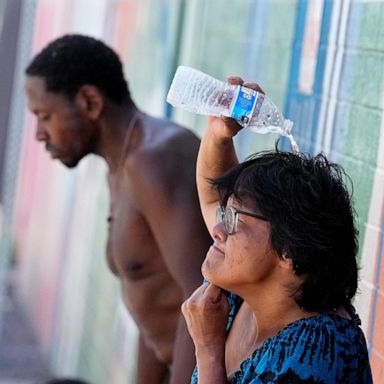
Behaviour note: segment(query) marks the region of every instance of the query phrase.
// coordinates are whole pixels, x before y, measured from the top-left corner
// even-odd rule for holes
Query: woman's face
[[[241,292],[243,287],[265,283],[268,279],[272,278],[279,261],[278,253],[272,248],[270,241],[270,222],[238,213],[238,219],[237,229],[234,234],[228,235],[224,227],[224,222],[216,224],[213,230],[214,243],[210,248],[202,267],[203,276],[214,284],[226,290],[231,291],[236,293]],[[260,211],[254,202],[248,198],[244,198],[241,203],[238,202],[232,198],[229,198],[227,206],[231,206],[240,210],[261,215]]]

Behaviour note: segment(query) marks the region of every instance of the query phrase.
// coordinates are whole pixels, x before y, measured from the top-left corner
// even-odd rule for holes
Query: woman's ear
[[[104,97],[100,91],[96,86],[90,85],[82,85],[79,89],[75,97],[75,103],[83,114],[93,121],[99,118],[101,114],[104,107]]]

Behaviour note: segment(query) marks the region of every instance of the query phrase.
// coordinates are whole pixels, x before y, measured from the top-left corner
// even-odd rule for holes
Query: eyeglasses
[[[237,229],[238,219],[238,215],[241,214],[256,218],[264,221],[268,221],[266,217],[262,215],[243,211],[236,208],[232,206],[223,207],[219,206],[216,211],[216,224],[223,222],[225,230],[226,230],[229,236],[235,233]]]

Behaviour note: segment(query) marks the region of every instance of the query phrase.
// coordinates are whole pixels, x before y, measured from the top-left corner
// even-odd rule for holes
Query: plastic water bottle
[[[252,89],[237,85],[232,85],[218,80],[198,70],[185,66],[179,66],[176,72],[167,96],[167,102],[175,107],[179,107],[190,112],[204,115],[223,116],[227,116],[235,119],[244,127],[248,127],[255,132],[263,134],[268,133],[277,133],[286,136],[290,139],[293,151],[299,151],[298,147],[291,133],[293,122],[284,118],[282,114],[270,99],[263,94]]]

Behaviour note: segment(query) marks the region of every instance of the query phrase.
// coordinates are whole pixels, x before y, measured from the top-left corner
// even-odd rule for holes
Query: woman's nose
[[[219,222],[214,226],[212,230],[212,234],[214,239],[220,241],[224,241],[227,239],[228,235],[228,234],[225,228],[224,223],[222,220],[221,222]]]

